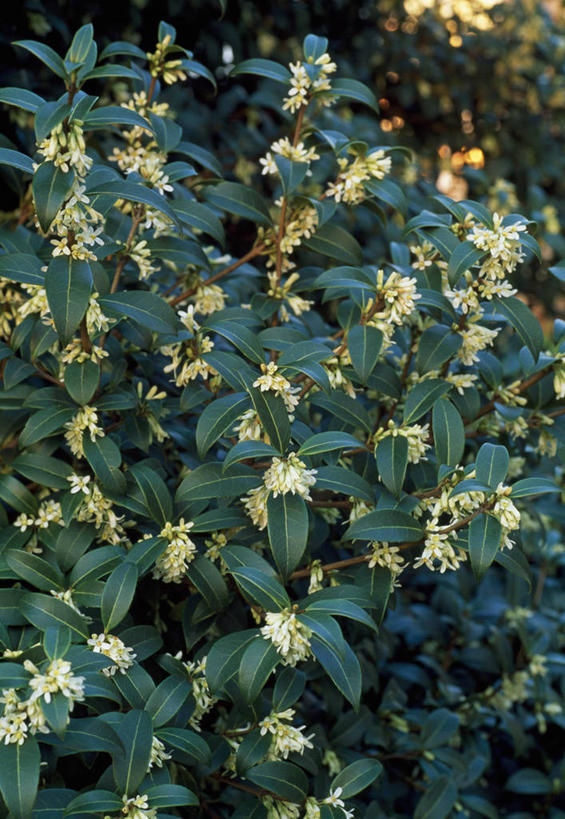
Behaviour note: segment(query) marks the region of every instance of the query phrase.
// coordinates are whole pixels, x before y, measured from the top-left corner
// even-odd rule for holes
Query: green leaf
[[[239,63],[231,70],[230,75],[233,76],[241,74],[251,74],[271,79],[284,84],[289,84],[291,77],[289,70],[284,66],[276,62],[269,60],[256,58],[246,60]]]
[[[175,312],[165,300],[156,294],[145,291],[139,290],[135,291],[124,291],[99,298],[99,303],[103,311],[122,319],[127,318],[134,320],[150,331],[169,334],[176,332],[177,318]]]
[[[282,185],[284,196],[288,197],[297,189],[304,179],[309,167],[309,163],[289,159],[281,155],[275,155],[274,160],[278,170]]]
[[[204,193],[206,200],[217,207],[228,212],[262,225],[270,226],[272,222],[267,201],[253,189],[239,183],[229,182],[221,182],[216,185],[208,187]]]
[[[45,277],[42,270],[43,262],[36,256],[24,253],[8,253],[0,257],[0,274],[4,277],[17,282],[36,285],[43,286]]]
[[[27,686],[31,678],[30,673],[24,669],[22,664],[3,661],[0,665],[0,684],[3,688],[13,688],[17,689]]]
[[[100,789],[96,789],[80,794],[70,801],[66,807],[64,813],[65,819],[75,816],[83,818],[85,814],[96,814],[108,812],[119,812],[123,806],[121,798],[111,791]]]
[[[84,82],[91,79],[120,78],[139,80],[139,76],[137,72],[128,67],[115,64],[109,64],[102,66],[98,66],[88,73],[83,79]]]
[[[93,440],[86,434],[83,440],[84,455],[100,483],[109,490],[121,493],[125,488],[125,479],[118,469],[121,463],[121,454],[118,447],[111,438],[107,436]]]
[[[48,304],[61,342],[64,346],[70,341],[84,316],[89,303],[92,286],[92,274],[90,266],[87,261],[79,261],[63,254],[52,259],[45,275],[45,285]]]
[[[236,508],[228,507],[220,507],[222,508],[213,509],[206,512],[193,518],[193,525],[191,532],[195,534],[213,532],[228,528],[245,526],[248,522],[248,519],[243,512]]]
[[[209,330],[218,334],[225,338],[240,350],[246,358],[257,364],[263,364],[265,359],[263,348],[256,335],[243,325],[230,320],[223,321],[215,320],[209,320],[204,323],[203,329]]]
[[[46,233],[64,201],[71,190],[74,178],[73,171],[65,172],[51,162],[43,162],[37,169],[33,175],[32,188],[34,202],[37,216],[41,229]]]
[[[279,611],[290,606],[290,600],[284,587],[272,576],[256,568],[249,566],[243,566],[229,570],[244,594],[254,602],[262,607],[267,611]]]
[[[39,59],[52,71],[58,76],[64,80],[67,76],[67,72],[63,60],[52,48],[45,44],[32,40],[23,40],[14,42],[15,46],[21,47],[30,52]]]
[[[373,759],[366,758],[357,760],[343,768],[332,781],[331,790],[334,791],[338,788],[342,789],[340,796],[341,799],[349,799],[367,788],[380,776],[383,770],[382,764],[378,761]]]
[[[151,755],[152,735],[153,737],[151,718],[147,711],[132,708],[123,718],[120,724],[119,735],[124,747],[124,753],[120,755],[115,754],[113,758],[113,765],[114,779],[119,793],[130,795],[134,793],[146,774]]]
[[[135,127],[139,127],[151,132],[153,131],[151,124],[143,117],[134,111],[120,106],[105,105],[89,111],[84,117],[83,121],[85,130],[99,129],[112,125],[125,125]],[[155,193],[156,197],[161,195]]]
[[[72,635],[69,629],[65,627],[50,627],[44,632],[43,639],[43,645],[46,656],[51,660],[63,658],[71,646]]]
[[[424,531],[420,523],[405,512],[397,509],[387,509],[370,512],[352,523],[343,538],[347,540],[358,539],[397,542],[418,542],[424,537]]]
[[[147,205],[163,213],[176,223],[178,221],[174,211],[164,196],[162,196],[156,191],[141,184],[122,180],[119,180],[96,185],[94,189],[89,189],[87,192],[90,197],[95,197],[99,196],[112,198],[114,202],[119,199],[124,199],[139,204]]]
[[[76,587],[85,586],[111,572],[124,558],[124,551],[116,546],[102,546],[97,549],[92,549],[87,553],[82,555],[71,568],[69,579],[72,585]]]
[[[215,642],[210,649],[207,655],[206,668],[206,676],[211,692],[218,697],[230,681],[238,674],[241,658],[249,642],[257,636],[257,629],[247,629],[226,635]]]
[[[280,712],[293,705],[299,700],[304,691],[306,678],[304,673],[293,667],[285,666],[280,673],[277,674],[273,692],[273,709]]]
[[[341,449],[357,449],[360,445],[360,441],[353,436],[347,433],[338,431],[327,431],[329,432],[318,433],[311,436],[301,445],[297,453],[300,456],[311,456]]]
[[[29,819],[36,797],[39,779],[39,773],[41,757],[39,746],[35,737],[28,737],[23,744],[13,743],[0,745],[0,790],[5,804],[8,809],[11,819]]]
[[[185,677],[174,675],[166,678],[157,686],[147,701],[145,709],[152,717],[153,725],[157,728],[162,726],[169,722],[180,709],[191,695],[192,691],[192,685],[189,680]]]
[[[168,727],[157,729],[156,736],[172,748],[183,752],[191,757],[197,762],[207,765],[210,763],[211,754],[209,746],[203,738],[195,732],[184,728]]]
[[[60,691],[51,695],[50,702],[48,702],[44,699],[41,706],[47,722],[49,726],[57,735],[60,739],[64,739],[65,732],[69,717],[69,699]]]
[[[51,627],[67,627],[76,635],[86,638],[90,636],[88,625],[85,617],[78,613],[68,605],[61,600],[44,594],[34,593],[26,593],[23,598],[21,604],[21,612],[26,619],[39,630],[44,631]]]
[[[404,193],[400,187],[390,179],[385,178],[381,180],[372,179],[363,183],[365,188],[374,196],[392,207],[403,215],[406,215],[408,205],[406,197]]]
[[[185,787],[180,785],[167,783],[153,786],[145,789],[145,794],[147,795],[150,807],[157,810],[168,807],[177,806],[198,806],[199,802],[197,797],[192,791]]]
[[[163,526],[172,519],[173,513],[173,503],[167,487],[165,483],[155,471],[142,464],[137,464],[128,470],[133,476],[143,496],[146,506],[147,506],[154,521]]]
[[[94,362],[88,360],[82,363],[75,361],[65,367],[64,376],[65,387],[73,400],[78,404],[83,405],[88,404],[96,391],[99,382],[100,374],[100,367]]]
[[[443,325],[435,325],[425,330],[420,338],[416,360],[417,371],[421,375],[436,370],[456,353],[462,344],[462,336],[452,332],[450,328]]]
[[[480,448],[475,460],[476,479],[481,482],[494,489],[505,479],[509,465],[509,455],[508,450],[504,446],[485,443]]]
[[[328,466],[318,467],[316,478],[316,489],[328,489],[332,491],[361,498],[371,503],[375,501],[375,493],[368,481],[352,470],[340,467]]]
[[[66,58],[77,65],[82,65],[88,55],[93,39],[93,25],[89,23],[79,28],[75,34],[67,53]]]
[[[397,435],[388,435],[379,442],[376,449],[376,462],[380,477],[384,484],[395,497],[400,495],[404,483],[408,461],[408,440],[403,434]]]
[[[207,463],[198,467],[187,475],[183,480],[177,492],[175,500],[180,504],[188,503],[197,500],[204,500],[223,497],[240,497],[250,490],[257,487],[261,482],[260,477],[249,467],[241,465],[234,465],[224,472],[221,463]]]
[[[41,106],[45,104],[45,100],[37,94],[26,89],[14,87],[4,87],[0,89],[0,102],[17,107],[30,112],[35,113]]]
[[[346,395],[341,391],[333,391],[328,395],[321,393],[315,393],[311,399],[311,403],[315,406],[320,407],[350,426],[363,429],[368,433],[372,433],[372,423],[367,411],[361,402]]]
[[[362,83],[353,79],[336,79],[332,80],[330,93],[332,97],[345,98],[362,103],[373,109],[377,113],[379,113],[379,106],[376,97],[370,89]]]
[[[541,794],[552,794],[554,790],[552,781],[547,775],[537,769],[527,768],[522,768],[510,776],[506,783],[505,789],[514,793],[534,795]]]
[[[8,566],[20,577],[31,585],[43,591],[60,590],[65,588],[64,582],[64,578],[60,571],[45,560],[37,555],[25,551],[20,549],[8,549],[4,554]]]
[[[3,473],[0,477],[0,499],[9,506],[18,512],[23,512],[34,515],[37,509],[37,501],[33,494],[21,482],[11,475]]]
[[[360,666],[357,657],[347,643],[343,642],[343,655],[333,641],[322,639],[320,634],[316,633],[310,639],[312,651],[314,655],[338,689],[357,711],[360,702],[362,679]],[[305,619],[305,615],[301,615],[300,620]],[[310,625],[310,617],[307,624]]]
[[[242,656],[239,668],[238,684],[246,702],[253,703],[258,697],[272,672],[279,662],[280,657],[272,642],[258,637],[249,643]]]
[[[320,37],[310,33],[304,38],[303,45],[303,51],[306,62],[311,64],[316,62],[328,49],[328,39],[324,37]]]
[[[458,794],[457,789],[451,778],[447,776],[441,776],[434,780],[428,788],[418,803],[415,810],[414,819],[445,819],[451,811],[457,799]]]
[[[540,323],[529,308],[518,298],[512,296],[504,299],[496,297],[492,299],[493,307],[507,319],[516,332],[523,344],[527,346],[536,362],[543,347],[544,342],[542,329]]]
[[[282,398],[269,391],[262,392],[259,388],[250,388],[249,393],[264,430],[273,446],[277,448],[281,454],[285,454],[290,438],[290,424],[286,408]]]
[[[301,803],[305,798],[308,791],[308,780],[301,768],[289,762],[277,761],[275,762],[267,762],[250,768],[246,773],[246,779],[258,786],[290,802]]]
[[[225,581],[219,569],[207,558],[203,556],[199,556],[189,564],[187,571],[187,577],[200,593],[203,597],[211,611],[215,612],[225,608],[229,600],[229,592]]]
[[[225,233],[221,222],[211,209],[199,202],[185,201],[175,201],[171,203],[179,220],[184,223],[196,228],[202,231],[214,239],[219,245],[223,247],[225,243]]]
[[[347,343],[352,365],[363,384],[366,384],[378,361],[382,345],[383,335],[381,331],[373,327],[365,325],[357,325],[348,332],[347,339]]]
[[[314,600],[306,606],[305,611],[309,614],[325,614],[345,617],[364,624],[372,630],[376,632],[377,628],[375,623],[371,617],[358,605],[350,600],[344,599],[335,600],[324,597],[323,598]]]
[[[6,165],[12,167],[30,174],[34,174],[34,164],[30,157],[18,151],[4,148],[0,148],[0,165]]]
[[[515,482],[512,486],[511,496],[513,499],[527,497],[535,495],[550,493],[560,493],[562,490],[551,480],[540,477],[534,477],[532,478],[526,478]]]
[[[447,744],[457,731],[459,727],[459,718],[457,714],[445,708],[440,708],[429,713],[423,723],[420,738],[423,748],[428,749],[439,748]]]
[[[336,225],[327,223],[317,230],[315,234],[309,238],[302,241],[302,245],[313,251],[345,263],[347,265],[360,265],[363,261],[363,257],[362,248],[354,237],[342,228]]]
[[[434,403],[432,417],[432,425],[436,455],[440,464],[455,466],[461,462],[465,447],[465,434],[463,422],[458,411],[448,399],[444,397]]]
[[[268,534],[271,551],[276,564],[283,578],[287,578],[296,567],[305,551],[308,537],[308,511],[304,499],[298,495],[287,493],[275,497],[271,494],[267,500]]]
[[[403,423],[407,425],[412,424],[428,412],[438,399],[451,388],[450,384],[440,379],[428,379],[418,383],[408,392],[405,404],[403,419]]]
[[[481,514],[472,520],[469,527],[469,555],[472,569],[477,580],[481,579],[493,561],[500,547],[502,536],[502,527],[499,521],[491,515]]]
[[[130,562],[124,562],[113,570],[105,584],[101,602],[101,614],[105,632],[110,632],[121,622],[128,612],[135,593],[138,576],[137,566]]]
[[[346,291],[342,295],[346,295],[346,292],[357,289],[375,293],[376,288],[375,284],[368,275],[363,270],[348,265],[344,266],[339,266],[325,271],[318,276],[313,283],[312,288],[317,289],[323,288],[327,291],[323,300],[336,297],[333,293],[328,292],[336,289]]]
[[[229,451],[224,460],[223,470],[227,469],[230,465],[244,460],[256,458],[271,458],[279,455],[278,451],[273,447],[260,441],[250,440],[243,440],[234,445]]]
[[[236,752],[236,769],[239,775],[244,776],[248,769],[265,759],[271,745],[272,739],[270,732],[262,733],[258,727],[245,735]]]
[[[485,251],[478,249],[470,240],[459,243],[449,258],[447,271],[449,283],[452,287],[456,284],[460,277],[485,255]]]
[[[146,53],[137,46],[127,41],[117,41],[110,44],[104,48],[100,55],[99,60],[104,60],[110,57],[121,55],[128,56],[137,59],[146,60]]]

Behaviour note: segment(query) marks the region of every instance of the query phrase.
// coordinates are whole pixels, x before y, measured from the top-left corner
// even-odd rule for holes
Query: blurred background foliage
[[[297,57],[304,34],[311,30],[329,38],[332,52],[344,74],[356,77],[374,89],[382,109],[379,135],[373,119],[366,119],[371,142],[408,144],[414,151],[418,167],[404,169],[405,182],[418,179],[412,203],[434,187],[456,199],[478,198],[502,213],[518,210],[537,220],[546,266],[526,267],[519,285],[540,314],[561,315],[565,303],[546,268],[565,256],[565,239],[561,228],[565,207],[565,76],[565,13],[561,0],[352,0],[165,0],[115,0],[89,0],[88,4],[67,0],[28,0],[4,7],[0,36],[2,85],[23,85],[41,92],[51,80],[23,50],[16,55],[10,41],[27,37],[41,38],[58,50],[69,40],[69,33],[90,20],[95,23],[100,44],[123,38],[141,45],[151,43],[159,20],[164,17],[177,27],[180,37],[194,49],[196,57],[215,70],[223,93],[216,99],[204,81],[196,81],[191,88],[173,91],[174,104],[187,112],[186,126],[198,140],[208,140],[224,161],[225,170],[245,182],[258,170],[257,159],[270,137],[278,135],[281,126],[278,97],[273,96],[272,123],[261,123],[261,136],[248,102],[268,105],[269,82],[258,84],[252,78],[236,85],[227,78],[232,64],[251,56],[269,57],[285,62]],[[3,116],[10,117],[16,143],[18,118],[26,114],[3,111]],[[227,132],[215,123],[225,123],[227,114],[234,127]],[[11,200],[4,194],[1,209],[9,209]]]

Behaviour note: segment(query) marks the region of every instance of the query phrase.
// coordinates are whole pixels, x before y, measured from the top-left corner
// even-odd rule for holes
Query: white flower
[[[90,475],[80,476],[74,473],[66,479],[71,483],[70,493],[75,494],[79,492],[82,492],[87,495],[91,492],[89,491],[88,485],[91,479]]]
[[[309,488],[314,485],[316,481],[315,476],[318,470],[312,469],[307,469],[305,464],[296,453],[292,453],[286,458],[274,457],[270,466],[264,474],[264,484],[267,489],[272,491],[274,497],[286,493],[298,494],[306,500],[310,500]]]
[[[283,398],[287,411],[291,414],[299,402],[299,400],[295,393],[300,392],[300,387],[293,387],[287,379],[283,375],[278,372],[278,368],[275,362],[269,362],[269,364],[261,364],[262,375],[257,378],[253,383],[253,387],[259,388],[261,392],[268,391],[272,391],[275,395]]]
[[[270,494],[270,491],[264,484],[248,492],[244,505],[246,511],[255,526],[262,530],[266,528],[268,522],[267,509],[267,501]]]
[[[305,748],[314,748],[310,741],[314,735],[305,738],[302,732],[306,726],[295,727],[284,722],[292,720],[295,713],[294,709],[289,708],[281,712],[274,712],[259,722],[261,736],[268,733],[272,734],[272,742],[268,754],[269,760],[287,759],[289,754],[293,752],[303,754]]]
[[[70,708],[75,702],[84,700],[84,676],[73,677],[71,663],[63,659],[55,659],[49,663],[45,674],[35,673],[29,683],[32,693],[30,700],[34,701],[42,697],[46,703],[50,703],[52,694],[61,692],[70,702]]]
[[[168,545],[162,554],[157,558],[153,572],[153,577],[168,582],[180,583],[185,575],[188,564],[194,559],[196,552],[196,544],[189,538],[188,533],[193,525],[192,521],[187,523],[181,518],[177,526],[167,522],[159,536],[168,540]]]
[[[415,569],[425,564],[429,569],[433,571],[437,568],[434,564],[434,561],[439,561],[439,569],[440,573],[444,573],[448,569],[455,570],[459,568],[462,561],[466,560],[466,554],[458,548],[457,553],[449,541],[449,534],[441,531],[434,526],[430,526],[428,530],[424,545],[424,550],[414,564]]]
[[[511,488],[499,483],[496,490],[496,501],[493,509],[493,513],[504,528],[511,531],[519,528],[520,524],[520,513],[509,496],[511,492]]]
[[[164,761],[171,759],[171,755],[167,753],[164,743],[154,736],[152,740],[151,753],[147,771],[148,773],[153,767],[155,765],[160,768],[162,767]]]
[[[136,655],[131,648],[127,647],[118,637],[110,634],[103,633],[99,634],[92,634],[90,639],[87,640],[87,645],[90,646],[94,653],[101,653],[113,660],[114,664],[101,670],[107,676],[113,676],[119,670],[120,673],[125,674],[128,668],[132,666]]]
[[[148,799],[147,795],[140,795],[128,798],[126,793],[122,798],[123,806],[121,814],[128,819],[156,819],[157,815],[156,809],[150,809],[148,803]]]
[[[278,652],[282,657],[285,665],[295,666],[297,662],[305,660],[311,656],[310,642],[311,630],[298,620],[295,613],[286,608],[279,612],[267,612],[265,618],[267,624],[260,629],[263,639],[270,639]]]
[[[395,575],[400,574],[404,569],[406,564],[400,553],[399,546],[391,546],[386,542],[381,542],[373,541],[369,543],[369,547],[372,551],[371,557],[367,567],[372,568],[379,566],[387,568]]]

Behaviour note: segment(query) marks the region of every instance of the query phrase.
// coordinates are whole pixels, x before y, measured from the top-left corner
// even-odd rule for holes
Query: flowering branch
[[[244,264],[262,253],[265,248],[265,244],[260,244],[254,246],[251,250],[239,259],[204,281],[206,285],[212,284],[226,276]],[[192,296],[198,288],[194,287],[185,291],[168,302],[171,306],[175,306],[186,299]]]

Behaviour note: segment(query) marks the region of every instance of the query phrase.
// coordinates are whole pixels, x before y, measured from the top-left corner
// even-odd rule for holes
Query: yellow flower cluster
[[[180,583],[186,574],[187,565],[196,557],[196,544],[189,538],[188,533],[194,524],[190,522],[185,523],[182,517],[178,524],[174,525],[168,522],[158,535],[167,540],[168,544],[165,550],[157,559],[153,572],[153,577],[167,582]]]
[[[168,59],[168,54],[172,46],[171,37],[168,33],[156,46],[155,52],[147,52],[146,54],[149,64],[149,72],[153,78],[161,77],[167,85],[171,85],[178,81],[186,80],[187,76],[185,71],[181,69],[182,64],[182,60],[178,59]]]
[[[331,61],[329,53],[324,53],[315,60],[309,60],[306,66],[300,61],[289,65],[291,75],[289,92],[283,103],[283,110],[289,110],[293,113],[297,112],[301,107],[308,104],[313,95],[332,90],[329,75],[336,71],[337,65]],[[331,103],[331,98],[321,98],[321,102],[326,105]]]
[[[366,155],[354,153],[354,159],[350,160],[346,157],[337,158],[340,171],[335,182],[330,183],[326,191],[326,196],[334,198],[336,202],[343,202],[353,205],[359,204],[367,197],[363,183],[373,179],[381,180],[391,171],[391,160],[382,149],[378,149]]]

